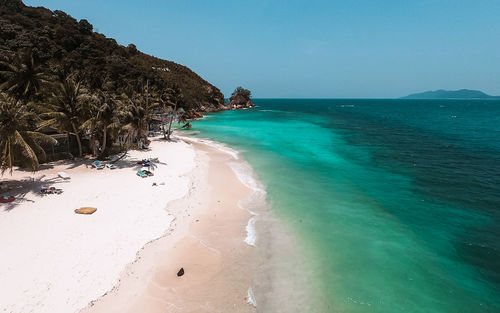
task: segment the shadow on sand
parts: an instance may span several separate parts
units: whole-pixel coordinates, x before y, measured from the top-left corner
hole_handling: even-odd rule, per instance
[[[62,189],[60,184],[70,183],[72,180],[65,180],[59,177],[54,177],[48,178],[46,174],[36,178],[32,177],[28,177],[20,179],[4,180],[0,181],[0,196],[15,196],[15,201],[8,203],[0,203],[0,210],[11,211],[20,204],[27,201],[34,202],[34,200],[27,199],[26,195],[31,192],[35,197],[56,196],[58,195],[46,195],[41,192],[42,189],[47,188],[54,187]],[[39,168],[40,171],[53,169],[57,166],[63,166],[65,170],[70,170],[83,165],[90,171],[97,171],[91,164],[96,160],[90,159],[84,159],[77,158],[73,159],[63,160],[45,164],[41,164]],[[136,158],[132,158],[126,153],[114,161],[108,161],[103,163],[113,163],[120,169],[129,168],[135,172],[145,167],[143,164],[138,164],[144,159]],[[150,166],[146,166],[152,172],[159,165],[167,165],[166,163],[158,161],[153,161]],[[16,168],[16,172],[23,172],[33,176],[33,171],[20,168]],[[105,167],[104,171],[113,171]]]
[[[61,184],[69,183],[70,181],[57,177],[47,178],[45,174],[37,178],[30,177],[18,180],[11,180],[3,181],[0,186],[1,186],[0,193],[2,195],[15,196],[15,201],[8,203],[2,203],[0,206],[4,211],[11,211],[20,204],[26,201],[34,202],[34,200],[30,200],[25,197],[31,191],[36,197],[53,196],[58,196],[56,195],[45,195],[41,193],[41,189],[52,187]]]

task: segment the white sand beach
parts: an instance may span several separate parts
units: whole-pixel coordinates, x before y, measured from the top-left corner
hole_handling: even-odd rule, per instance
[[[76,163],[65,161],[35,173],[14,171],[12,176],[6,174],[2,179],[3,185],[14,186],[13,194],[25,194],[22,198],[8,205],[2,204],[0,210],[0,248],[2,252],[0,262],[0,312],[74,312],[80,309],[112,288],[126,264],[135,260],[136,254],[146,243],[163,235],[169,228],[173,218],[165,209],[169,201],[180,198],[187,193],[189,180],[187,176],[195,167],[194,150],[184,142],[170,143],[152,142],[152,151],[147,152],[131,151],[129,157],[116,163],[118,169],[97,170],[90,167],[91,161]],[[136,161],[150,157],[159,157],[153,177],[141,178],[136,175]],[[75,215],[74,210],[83,206],[97,207],[97,212],[92,215]],[[59,195],[41,195],[40,188],[51,186],[62,189],[63,193]],[[66,181],[56,177],[58,171],[66,171],[72,178]]]
[[[117,169],[96,170],[90,166],[91,160],[76,162],[66,161],[45,165],[35,173],[14,170],[12,177],[7,173],[2,179],[2,185],[12,189],[10,193],[18,197],[14,203],[0,205],[0,312],[77,312],[85,308],[84,312],[206,312],[216,308],[222,313],[238,307],[238,312],[251,312],[255,309],[247,303],[247,292],[250,281],[252,247],[244,243],[249,213],[238,207],[238,201],[249,194],[250,190],[239,181],[226,163],[230,156],[213,148],[179,141],[174,143],[153,141],[148,152],[131,151],[127,157],[117,162]],[[150,157],[159,157],[153,177],[141,178],[136,175],[137,161]],[[75,214],[74,210],[84,206],[96,207],[98,211],[91,215]],[[62,189],[62,194],[42,195],[39,189],[51,186]],[[56,177],[59,171],[67,172],[72,178],[66,181]],[[176,274],[180,267],[185,267],[186,274],[179,278]]]
[[[254,267],[254,248],[244,242],[247,235],[245,228],[251,216],[249,212],[239,206],[239,201],[250,195],[252,191],[240,182],[227,162],[234,161],[233,156],[207,145],[191,142],[196,152],[196,167],[190,176],[190,186],[188,195],[171,203],[167,210],[176,217],[170,234],[148,244],[139,252],[137,261],[128,265],[120,278],[120,282],[115,289],[90,305],[81,313],[163,312],[255,312],[255,308],[248,302],[248,289],[251,284]],[[181,266],[186,271],[181,278],[176,275]]]

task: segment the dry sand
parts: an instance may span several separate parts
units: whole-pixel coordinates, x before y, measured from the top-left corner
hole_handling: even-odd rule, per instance
[[[139,253],[137,261],[127,267],[115,289],[81,312],[88,313],[141,312],[255,312],[255,308],[248,303],[247,294],[250,285],[253,268],[253,247],[244,243],[246,236],[245,228],[251,215],[245,210],[238,206],[238,202],[252,192],[240,182],[227,163],[233,157],[214,148],[199,144],[193,143],[196,148],[198,161],[196,170],[192,172],[189,195],[168,205],[168,211],[176,217],[174,231],[170,234],[150,243]],[[181,267],[185,270],[185,274],[178,278],[177,273]]]
[[[250,214],[238,206],[238,202],[252,192],[238,180],[227,163],[231,156],[208,146],[183,142],[169,143],[154,141],[150,152],[131,152],[127,158],[117,163],[119,169],[94,170],[90,168],[90,161],[75,163],[63,162],[48,166],[35,174],[17,171],[2,178],[21,199],[9,205],[0,205],[0,312],[76,312],[84,308],[83,312],[251,312],[256,311],[247,301],[247,293],[253,269],[253,247],[244,244],[245,230]],[[156,176],[142,179],[135,175],[137,169],[136,160],[159,156],[160,162],[154,172]],[[63,194],[41,196],[38,189],[51,186],[63,189]],[[88,216],[75,214],[74,210],[83,206],[97,207],[97,212]],[[72,177],[68,182],[56,178],[56,172],[63,170]],[[181,266],[186,272],[181,278],[176,275]]]

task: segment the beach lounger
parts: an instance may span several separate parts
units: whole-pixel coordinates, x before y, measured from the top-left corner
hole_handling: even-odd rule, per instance
[[[143,172],[139,170],[137,173],[137,175],[141,177],[141,178],[145,178],[149,176]]]
[[[57,172],[58,176],[63,179],[70,179],[70,177],[67,173],[63,172]]]
[[[103,169],[106,167],[98,161],[96,161],[92,163],[92,167],[94,167],[99,170],[99,169]]]
[[[113,164],[108,164],[110,163],[106,164],[106,167],[110,169],[116,169],[117,167]]]

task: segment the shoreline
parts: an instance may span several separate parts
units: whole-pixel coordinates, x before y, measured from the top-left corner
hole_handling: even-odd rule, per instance
[[[256,191],[246,184],[231,165],[238,163],[237,156],[209,145],[184,138],[175,143],[152,142],[152,152],[131,151],[129,156],[117,163],[119,169],[98,171],[89,167],[90,160],[45,164],[39,172],[31,173],[16,171],[5,179],[20,198],[11,206],[0,211],[0,226],[11,225],[0,230],[0,245],[8,257],[0,260],[0,277],[9,283],[0,288],[0,309],[12,312],[51,312],[55,311],[78,312],[120,312],[139,307],[145,312],[202,310],[210,302],[215,309],[231,312],[237,307],[239,312],[255,312],[255,301],[251,287],[255,262],[255,214],[245,209],[242,202],[249,201]],[[159,157],[160,161],[153,177],[142,179],[134,175],[136,161],[148,157]],[[92,205],[99,209],[91,216],[74,215],[73,210],[81,205]],[[42,196],[36,192],[50,185],[63,189],[63,194]],[[63,170],[72,176],[69,182],[54,177],[56,172]],[[175,275],[181,266],[186,272],[180,279]],[[15,228],[21,240],[14,239],[12,232]],[[122,219],[127,221],[128,228],[121,228]],[[44,227],[36,229],[35,223]],[[12,289],[11,281],[18,287]],[[23,222],[31,227],[23,228]]]
[[[290,217],[284,216],[269,203],[266,188],[259,178],[251,165],[241,156],[239,151],[229,147],[223,143],[204,137],[179,136],[179,138],[213,148],[229,156],[228,165],[242,183],[253,191],[251,196],[240,200],[238,205],[250,213],[250,217],[244,229],[248,232],[244,242],[254,249],[252,280],[247,292],[246,300],[260,312],[290,313],[295,312],[328,312],[331,308],[324,305],[326,303],[320,284],[316,284],[319,278],[311,274],[320,270],[310,259],[313,255],[305,242],[292,227]]]
[[[214,310],[221,312],[255,312],[255,300],[251,298],[250,286],[254,267],[253,247],[244,243],[248,237],[248,225],[252,215],[241,206],[239,202],[252,196],[252,191],[242,183],[228,163],[233,160],[231,156],[214,147],[182,138],[195,148],[196,154],[196,166],[190,175],[190,187],[187,195],[171,203],[166,210],[177,218],[172,232],[146,245],[138,254],[135,262],[127,266],[113,290],[90,304],[82,313],[117,312],[210,312]],[[178,278],[176,274],[181,267],[185,270],[184,275]]]

